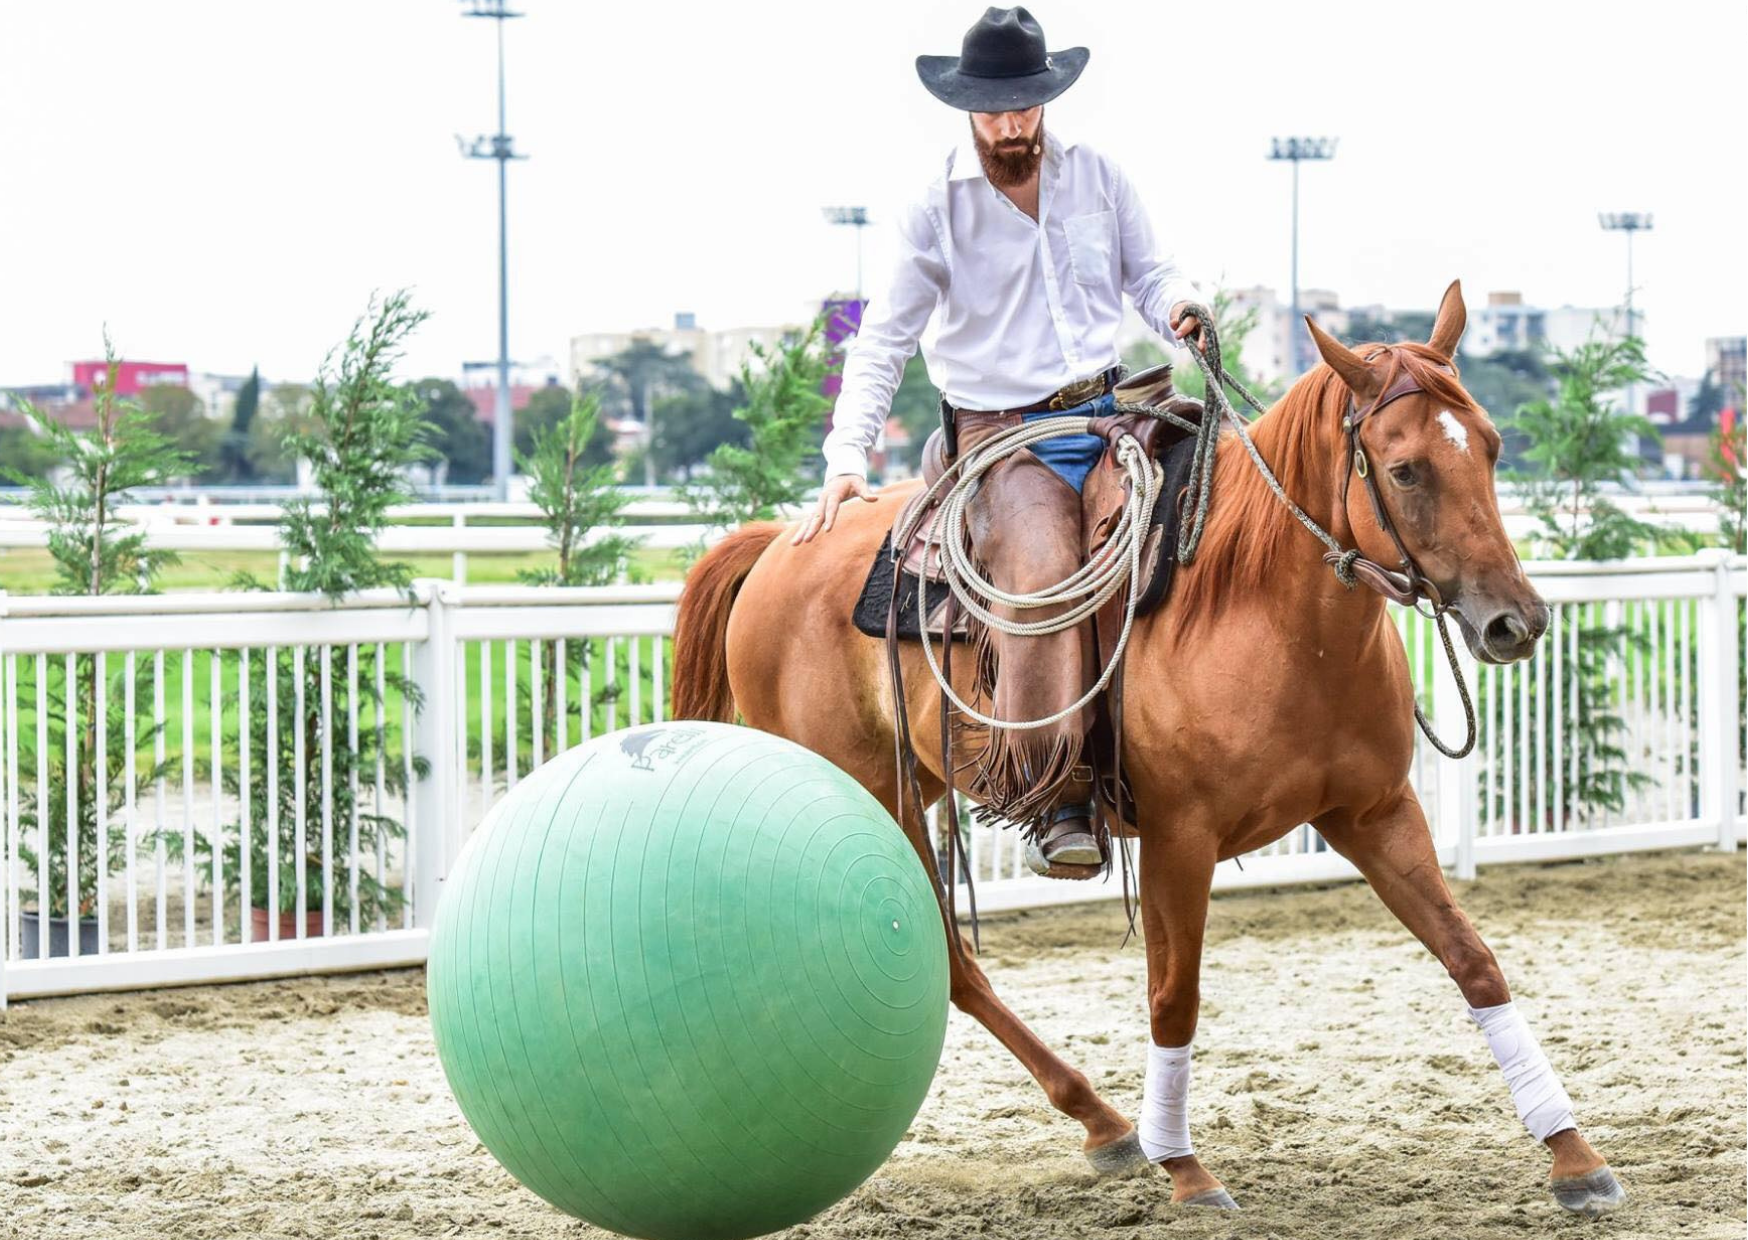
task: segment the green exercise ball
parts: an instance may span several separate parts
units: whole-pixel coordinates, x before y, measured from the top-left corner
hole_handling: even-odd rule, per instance
[[[873,796],[828,761],[792,742],[748,728],[690,721],[639,726],[598,737],[554,758],[521,781],[474,831],[445,881],[431,936],[426,986],[436,1049],[458,1105],[486,1148],[525,1185],[560,1209],[616,1232],[652,1240],[737,1240],[799,1223],[850,1193],[889,1156],[922,1104],[939,1061],[948,1013],[948,956],[942,918],[924,867],[895,822]]]

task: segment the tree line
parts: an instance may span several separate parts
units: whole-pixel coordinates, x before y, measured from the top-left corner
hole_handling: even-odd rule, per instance
[[[635,339],[626,349],[596,362],[578,391],[556,382],[535,389],[513,415],[513,445],[517,455],[533,453],[538,437],[564,423],[579,395],[591,396],[600,409],[581,457],[589,466],[620,462],[629,481],[690,482],[720,445],[744,447],[752,440],[746,423],[734,415],[747,401],[746,383],[738,376],[725,388],[713,388],[693,368],[688,354],[670,352],[653,342]],[[308,430],[317,393],[310,383],[264,384],[256,370],[240,386],[229,419],[212,416],[197,393],[177,385],[145,386],[130,402],[180,454],[181,481],[209,485],[286,484],[296,480],[296,460],[286,445]],[[492,426],[478,411],[468,391],[449,377],[427,376],[402,385],[432,453],[425,466],[440,464],[444,482],[472,485],[490,480],[492,469]],[[0,427],[0,459],[27,478],[45,477],[57,464],[57,446],[51,438],[27,427]],[[628,419],[654,427],[654,438],[616,452],[611,423]]]

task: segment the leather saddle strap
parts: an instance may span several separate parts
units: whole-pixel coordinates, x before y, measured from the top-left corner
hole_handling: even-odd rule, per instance
[[[962,850],[959,828],[956,783],[957,773],[954,758],[951,732],[952,706],[948,695],[940,694],[940,725],[943,768],[946,783],[944,812],[948,834],[948,855],[947,880],[949,892],[949,911],[956,940],[956,895]],[[956,618],[957,596],[950,593],[943,611],[943,631],[948,635],[941,655],[942,676],[951,684],[951,629]],[[974,878],[967,861],[964,865],[974,951],[981,952],[979,921],[977,915]]]
[[[894,698],[896,772],[898,781],[897,800],[901,826],[905,810],[904,802],[907,792],[914,809],[927,858],[928,876],[937,898],[950,950],[964,963],[963,948],[956,927],[955,903],[951,889],[943,885],[940,861],[928,829],[916,768],[916,757],[908,716],[898,630],[899,575],[896,564],[887,617],[885,639],[889,675]]]
[[[1127,926],[1125,937],[1119,947],[1125,946],[1136,931],[1135,919],[1138,909],[1132,895],[1127,829],[1124,811],[1122,752],[1123,736],[1123,689],[1127,649],[1118,653],[1118,664],[1104,697],[1112,745],[1111,764],[1113,782],[1112,797],[1114,812],[1106,810],[1097,786],[1098,776],[1095,770],[1094,804],[1105,823],[1102,844],[1116,854]],[[1098,618],[1096,614],[1091,620],[1095,655],[1099,648]]]

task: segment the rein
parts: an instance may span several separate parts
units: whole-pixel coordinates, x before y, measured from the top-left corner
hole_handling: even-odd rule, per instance
[[[1258,415],[1267,412],[1255,397],[1224,370],[1211,312],[1192,302],[1185,313],[1198,317],[1207,352],[1191,347],[1189,352],[1204,374],[1207,402],[1212,410],[1198,429],[1197,459],[1184,500],[1196,504],[1195,521],[1185,525],[1178,556],[1180,564],[1190,564],[1200,541],[1212,488],[1214,443],[1220,418],[1229,420],[1252,463],[1274,495],[1327,549],[1322,557],[1346,589],[1362,583],[1400,605],[1409,606],[1436,623],[1450,671],[1458,687],[1465,714],[1466,737],[1460,748],[1447,745],[1437,734],[1416,697],[1414,709],[1417,725],[1436,749],[1447,757],[1459,759],[1471,753],[1477,740],[1477,717],[1448,629],[1446,615],[1450,605],[1419,569],[1389,515],[1358,434],[1364,420],[1398,398],[1422,391],[1411,375],[1405,373],[1375,400],[1359,409],[1351,391],[1342,425],[1352,470],[1343,474],[1342,497],[1344,510],[1351,475],[1361,477],[1376,521],[1395,546],[1402,563],[1394,571],[1343,545],[1293,501],[1256,447],[1245,420],[1224,395],[1229,384]],[[1419,612],[1422,598],[1432,610]]]

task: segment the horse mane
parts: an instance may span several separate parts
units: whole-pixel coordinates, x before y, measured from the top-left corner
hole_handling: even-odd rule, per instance
[[[1320,556],[1324,549],[1277,498],[1232,432],[1226,431],[1219,443],[1206,528],[1194,561],[1180,569],[1173,606],[1183,619],[1174,629],[1181,639],[1215,618],[1230,600],[1268,590],[1290,560]],[[1318,513],[1329,497],[1312,489],[1340,476],[1329,471],[1346,468],[1340,429],[1350,396],[1347,386],[1327,364],[1319,364],[1296,381],[1284,396],[1251,426],[1252,437],[1289,497],[1328,526],[1328,513]],[[1383,360],[1380,390],[1388,388],[1405,368],[1429,397],[1447,407],[1475,408],[1454,371],[1454,363],[1424,344],[1404,342],[1359,345],[1354,351],[1367,361]]]

